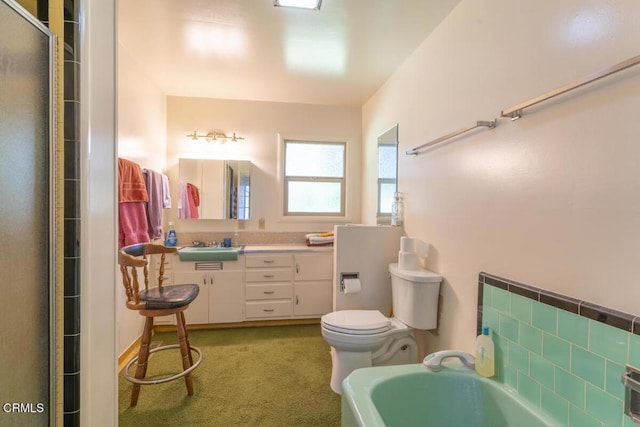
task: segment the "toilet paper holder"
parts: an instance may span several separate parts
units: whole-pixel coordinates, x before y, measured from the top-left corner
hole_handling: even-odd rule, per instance
[[[346,279],[357,279],[359,278],[359,274],[360,273],[357,272],[353,273],[340,273],[340,291],[344,293],[345,288],[344,281]]]

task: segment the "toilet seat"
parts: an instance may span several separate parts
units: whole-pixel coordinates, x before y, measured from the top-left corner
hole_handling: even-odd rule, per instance
[[[324,315],[321,320],[322,326],[329,330],[340,333],[354,335],[370,335],[379,334],[388,331],[391,327],[390,320],[377,310],[341,310]]]

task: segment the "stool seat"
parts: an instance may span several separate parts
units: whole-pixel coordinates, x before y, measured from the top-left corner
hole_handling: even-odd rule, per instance
[[[173,285],[158,287],[140,291],[139,294],[140,301],[144,303],[144,309],[150,310],[161,309],[171,309],[183,307],[188,305],[199,295],[199,287],[195,284],[182,284],[178,285]]]

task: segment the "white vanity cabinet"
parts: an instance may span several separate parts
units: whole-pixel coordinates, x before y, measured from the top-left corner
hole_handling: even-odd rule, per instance
[[[176,257],[173,271],[173,282],[177,284],[192,283],[198,284],[200,289],[198,297],[193,301],[185,312],[187,324],[202,324],[239,322],[243,320],[242,310],[243,300],[243,267],[242,256],[236,261],[192,262],[179,261]]]
[[[266,249],[253,253],[250,248],[245,254],[245,320],[305,318],[316,318],[332,311],[332,301],[333,253],[329,251],[315,251],[302,247],[305,249],[291,250]]]
[[[332,311],[332,276],[333,254],[330,252],[319,252],[317,253],[294,253],[294,291],[295,295],[293,309],[293,313],[295,317],[319,317]]]
[[[333,251],[325,249],[310,249],[304,246],[291,246],[286,249],[262,246],[257,249],[245,249],[239,256],[237,261],[196,262],[179,260],[177,255],[168,255],[165,260],[163,285],[194,283],[199,285],[199,295],[185,312],[187,324],[210,324],[248,321],[317,318],[332,311],[333,275]],[[157,273],[160,267],[160,257],[153,256],[150,266],[154,271],[153,276],[157,286]],[[175,325],[175,315],[155,319],[157,325]]]
[[[247,253],[245,257],[245,320],[271,319],[278,318],[289,318],[292,314],[293,278],[293,259],[291,253],[263,253],[255,254]]]

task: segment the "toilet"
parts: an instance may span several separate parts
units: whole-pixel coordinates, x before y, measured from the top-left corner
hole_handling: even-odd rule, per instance
[[[393,317],[387,317],[377,310],[341,310],[326,314],[321,319],[321,329],[323,337],[331,347],[332,366],[331,389],[338,394],[342,394],[342,382],[353,370],[364,367],[418,363],[418,353],[417,346],[413,333],[414,329],[434,329],[437,325],[437,310],[439,291],[442,277],[428,270],[401,270],[396,263],[388,265],[391,278]]]

